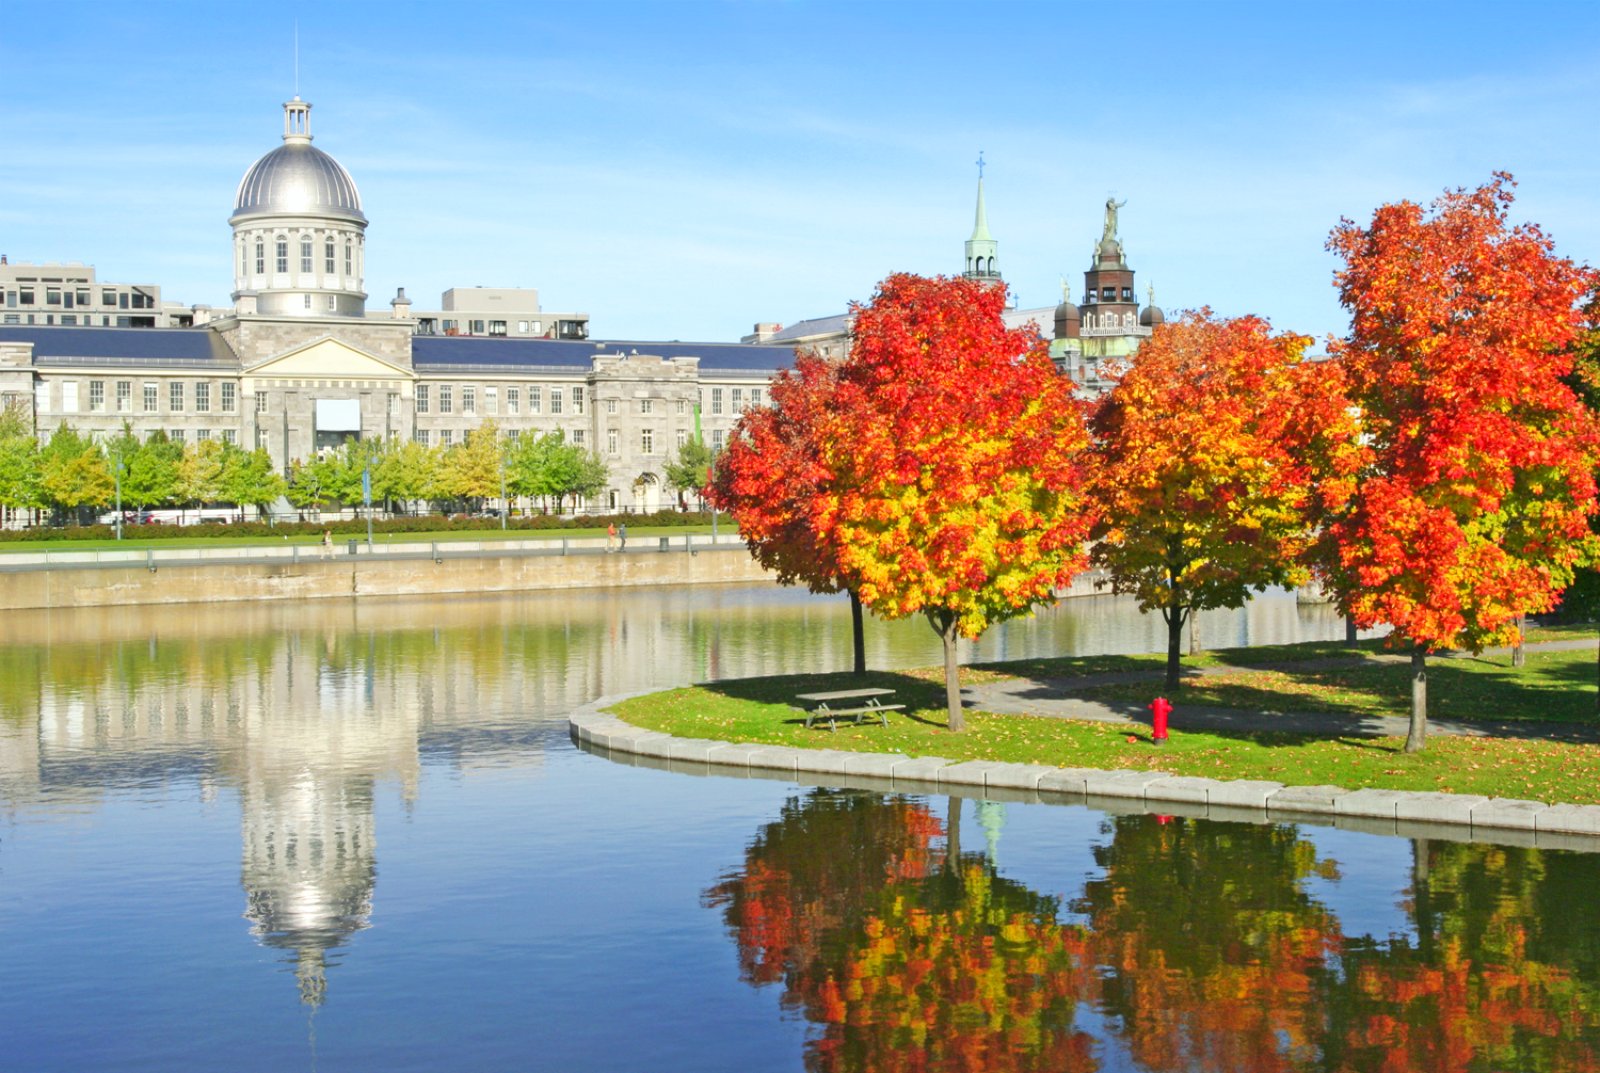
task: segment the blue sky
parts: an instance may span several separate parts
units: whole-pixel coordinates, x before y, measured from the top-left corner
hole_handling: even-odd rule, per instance
[[[1365,221],[1377,204],[1481,184],[1498,168],[1519,180],[1514,219],[1538,221],[1567,257],[1600,264],[1600,6],[1592,3],[884,3],[880,2],[388,3],[308,7],[300,22],[299,94],[312,102],[315,142],[351,170],[368,212],[368,303],[382,309],[401,285],[421,309],[449,286],[537,286],[546,309],[589,312],[596,336],[626,339],[734,340],[759,319],[784,323],[841,311],[891,271],[956,272],[971,228],[977,153],[984,151],[989,221],[1005,276],[1022,306],[1054,304],[1064,275],[1078,293],[1108,193],[1127,199],[1120,226],[1131,263],[1168,311],[1205,305],[1318,336],[1345,329],[1323,243],[1342,215]],[[103,280],[160,283],[168,300],[226,305],[231,284],[227,219],[240,175],[280,141],[282,102],[294,93],[293,16],[269,23],[259,5],[8,4],[0,29],[8,104],[0,153],[0,250],[14,261],[77,260],[96,265]]]

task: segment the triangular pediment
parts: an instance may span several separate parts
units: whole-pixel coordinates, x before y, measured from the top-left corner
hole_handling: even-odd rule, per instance
[[[325,336],[299,345],[247,367],[245,372],[253,376],[305,379],[415,379],[414,372],[393,362],[334,337]]]

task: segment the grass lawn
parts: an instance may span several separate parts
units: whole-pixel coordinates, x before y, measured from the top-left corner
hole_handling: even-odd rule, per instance
[[[1163,746],[1154,746],[1145,727],[969,711],[963,734],[947,731],[941,674],[933,669],[903,673],[807,675],[727,681],[655,694],[619,703],[613,711],[633,724],[686,737],[937,756],[952,760],[985,759],[1104,769],[1148,769],[1225,779],[1268,779],[1290,784],[1442,791],[1582,804],[1600,803],[1600,747],[1511,738],[1431,737],[1423,754],[1406,755],[1400,738],[1322,738],[1278,732],[1226,733],[1179,731]],[[1410,672],[1405,664],[1368,663],[1339,645],[1307,645],[1276,653],[1276,663],[1315,661],[1311,667],[1199,679],[1185,685],[1181,703],[1243,707],[1265,712],[1314,710],[1406,715]],[[1530,652],[1527,667],[1512,669],[1508,657],[1429,660],[1429,682],[1433,716],[1488,720],[1543,719],[1595,723],[1594,651]],[[804,713],[791,703],[795,693],[865,686],[892,687],[909,709],[889,715],[888,727],[843,725],[835,732],[804,728]],[[1022,668],[1052,677],[1135,670],[1160,671],[1162,656],[1029,661],[968,669],[970,680],[1005,676]],[[1158,681],[1085,689],[1088,698],[1146,700],[1160,693]],[[1204,654],[1207,663],[1237,663],[1240,651]],[[1341,654],[1346,665],[1329,667],[1327,661]]]
[[[1592,649],[1527,651],[1525,667],[1513,668],[1507,654],[1430,658],[1427,670],[1429,718],[1495,722],[1534,721],[1599,724],[1596,714],[1596,655]],[[1268,712],[1309,711],[1404,717],[1409,714],[1410,670],[1408,661],[1334,657],[1299,667],[1288,661],[1271,668],[1220,672],[1186,679],[1181,693],[1185,703]],[[1076,695],[1090,700],[1147,702],[1163,692],[1160,681],[1112,684],[1084,689]]]

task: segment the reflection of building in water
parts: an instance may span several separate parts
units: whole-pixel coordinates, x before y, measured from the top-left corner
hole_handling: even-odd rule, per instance
[[[252,932],[263,944],[293,953],[301,1001],[319,1006],[326,990],[326,954],[369,923],[376,875],[372,780],[364,777],[350,778],[335,772],[305,771],[279,784],[248,787],[244,801],[244,854],[241,878],[248,895],[247,917],[252,923]]]
[[[423,761],[466,773],[513,758],[523,769],[539,765],[545,741],[566,741],[566,713],[596,696],[683,682],[849,666],[849,604],[769,587],[709,587],[702,589],[605,590],[453,599],[244,604],[13,613],[0,620],[0,809],[80,810],[116,787],[198,784],[204,799],[238,791],[243,827],[242,875],[252,927],[263,942],[293,954],[308,1002],[320,998],[327,954],[367,924],[376,888],[374,808],[382,782],[414,799]],[[982,658],[1162,650],[1166,637],[1158,616],[1139,616],[1130,599],[1106,596],[1067,601],[1057,609],[994,627],[973,651]],[[1207,612],[1200,621],[1205,644],[1282,642],[1343,636],[1333,610],[1277,593],[1236,612]],[[933,664],[939,658],[937,637],[920,620],[868,626],[869,662],[884,668]]]
[[[239,785],[244,845],[241,872],[253,934],[266,945],[292,953],[302,1001],[317,1006],[324,999],[327,954],[369,923],[376,877],[375,783],[384,778],[398,780],[408,798],[415,794],[418,766],[419,709],[412,690],[390,675],[379,675],[372,659],[345,660],[331,635],[293,635],[286,646],[291,657],[306,650],[307,659],[280,659],[261,669],[274,704],[253,706],[242,718],[238,745],[223,763]]]

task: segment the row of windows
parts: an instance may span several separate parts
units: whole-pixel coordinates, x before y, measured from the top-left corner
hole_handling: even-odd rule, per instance
[[[549,414],[562,414],[570,397],[572,414],[585,413],[586,396],[584,387],[549,387],[548,392],[541,386],[530,385],[526,388],[508,387],[504,389],[504,414],[512,415],[522,414],[525,401],[527,414],[541,414],[547,405]],[[416,413],[478,415],[480,398],[477,387],[468,385],[439,385],[419,384],[416,389]],[[741,414],[745,409],[764,405],[764,388],[729,388],[713,387],[710,391],[710,415]],[[688,401],[683,399],[667,400],[641,398],[635,400],[635,411],[642,416],[657,413],[656,403],[672,403],[675,414],[682,416],[688,413]],[[482,414],[495,415],[501,413],[501,395],[499,387],[485,386],[481,393]],[[603,399],[604,413],[615,416],[625,400]]]
[[[188,442],[191,433],[194,442],[199,443],[217,439],[224,443],[232,445],[237,445],[237,430],[231,429],[214,430],[205,428],[190,430],[179,428],[165,430],[169,442],[181,444]],[[258,432],[256,447],[265,447],[265,437]],[[142,434],[147,439],[154,430],[148,430]],[[136,431],[134,435],[141,435]]]
[[[100,314],[100,326],[133,327],[155,327],[156,318],[154,315],[142,316]],[[8,313],[0,317],[0,323],[11,325],[41,323],[45,325],[55,325],[57,315],[48,313],[37,315],[43,319],[38,321],[33,313],[22,314]],[[61,313],[59,323],[64,326],[92,326],[94,322],[94,314],[75,314]]]
[[[301,236],[298,243],[299,271],[303,274],[313,273],[316,259],[315,243],[311,237]],[[288,273],[290,264],[290,239],[280,235],[273,242],[273,261],[275,273]],[[323,242],[322,255],[323,273],[334,276],[339,258],[338,244],[331,238]],[[255,274],[262,275],[266,270],[266,241],[258,238],[254,243],[254,260]],[[342,248],[343,276],[354,276],[354,242],[346,239]],[[248,250],[241,245],[240,275],[248,274]]]
[[[454,431],[449,429],[433,430],[421,428],[414,432],[414,441],[424,446],[429,446],[436,443],[440,446],[449,447],[456,442]],[[568,442],[580,447],[587,446],[586,432],[582,429],[567,430]],[[515,442],[520,438],[520,430],[513,428],[502,431],[508,440]],[[461,438],[465,441],[465,432]]]
[[[1118,300],[1118,287],[1104,287],[1097,291],[1090,288],[1086,293],[1086,299],[1088,303],[1095,303],[1099,301],[1112,302]],[[1133,292],[1131,287],[1121,287],[1121,301],[1130,302],[1134,300]]]
[[[417,384],[415,413],[474,416],[481,414],[498,415],[501,411],[501,388],[492,385],[480,389],[475,385]],[[584,386],[560,387],[504,387],[504,414],[521,415],[525,402],[527,414],[563,415],[570,401],[570,413],[584,415],[587,399]],[[192,410],[198,413],[211,412],[214,399],[221,413],[237,413],[237,384],[226,380],[214,385],[206,380],[192,383]],[[711,415],[725,414],[725,391],[734,413],[763,404],[764,394],[762,388],[709,388]],[[189,408],[190,385],[183,381],[168,381],[167,410],[180,413]],[[80,410],[80,386],[78,381],[62,381],[61,386],[61,412],[74,413]],[[133,412],[133,381],[114,381],[115,412]],[[106,412],[106,380],[88,381],[89,412]],[[140,400],[143,413],[159,412],[159,384],[144,381]],[[665,404],[668,400],[634,399],[639,415],[655,415],[657,402]],[[268,414],[268,392],[256,391],[255,413]],[[40,411],[48,411],[48,382],[39,382]],[[604,406],[606,415],[618,414],[620,399],[605,399]],[[679,416],[687,414],[687,400],[670,400]]]
[[[586,398],[584,386],[550,387],[547,394],[542,386],[531,385],[524,389],[517,387],[504,388],[504,414],[515,415],[521,413],[525,398],[527,414],[541,414],[548,403],[548,412],[553,415],[564,414],[570,398],[571,412],[578,415],[585,414]],[[479,414],[479,394],[476,386],[442,384],[438,385],[420,384],[416,386],[415,409],[418,414],[428,413],[474,415]],[[500,388],[486,385],[482,390],[482,413],[492,415],[500,413]],[[457,406],[457,387],[459,387],[459,410]]]
[[[764,395],[762,388],[733,388],[729,390],[731,397],[731,412],[735,414],[741,413],[746,409],[763,405]],[[716,416],[724,415],[724,388],[714,386],[710,391],[710,414]]]
[[[120,291],[110,288],[101,288],[101,307],[123,309],[156,309],[156,301],[153,295],[137,291]],[[69,309],[94,306],[92,288],[67,289],[55,287],[45,288],[45,305]],[[36,292],[34,288],[22,287],[15,290],[4,291],[4,303],[7,308],[36,305]]]
[[[134,412],[134,383],[128,380],[113,381],[115,411],[121,413]],[[199,413],[212,412],[213,383],[200,380],[192,385],[193,411]],[[215,399],[222,413],[237,413],[237,384],[225,381],[217,385]],[[61,386],[61,413],[75,413],[80,411],[80,385],[78,381],[62,381]],[[88,406],[90,412],[105,412],[107,408],[107,380],[88,381]],[[186,408],[188,385],[181,381],[170,381],[168,385],[168,412],[183,412]],[[160,393],[158,382],[143,382],[140,400],[142,413],[159,413]],[[41,381],[37,386],[41,411],[48,411],[48,382]],[[261,409],[264,393],[257,393],[258,413]]]

